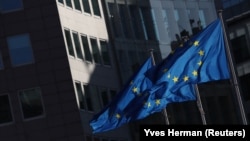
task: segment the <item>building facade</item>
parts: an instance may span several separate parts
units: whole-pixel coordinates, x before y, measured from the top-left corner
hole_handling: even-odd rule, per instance
[[[227,26],[229,39],[230,39],[230,43],[234,61],[236,65],[237,72],[239,84],[240,84],[242,97],[246,115],[247,121],[249,121],[250,113],[249,89],[248,82],[250,81],[249,74],[249,61],[250,55],[249,51],[250,45],[249,38],[250,40],[250,2],[247,0],[234,0],[236,1],[228,0],[221,0],[223,1],[219,1],[215,2],[217,9],[223,9],[224,17]]]
[[[102,135],[92,135],[91,130],[88,123],[92,116],[107,104],[121,85],[113,53],[109,41],[106,24],[104,18],[101,1],[97,0],[86,1],[72,0],[59,1],[51,0],[34,1],[30,0],[4,0],[0,2],[0,44],[1,48],[0,97],[0,133],[0,137],[2,141],[61,141],[104,140],[124,141],[131,140],[130,132],[126,126],[113,132]]]
[[[170,104],[167,108],[167,114],[158,113],[136,122],[130,123],[114,130],[93,135],[89,124],[90,118],[108,104],[129,78],[153,51],[155,61],[159,62],[169,54],[187,36],[194,35],[218,17],[213,0],[106,0],[42,0],[38,1],[30,0],[1,0],[0,5],[0,137],[1,141],[83,141],[126,141],[139,140],[139,124],[204,124],[201,117],[205,115],[208,124],[215,124],[240,123],[238,109],[235,105],[234,96],[230,88],[229,82],[215,82],[199,86],[200,93],[204,112],[200,112],[201,106],[194,101]]]

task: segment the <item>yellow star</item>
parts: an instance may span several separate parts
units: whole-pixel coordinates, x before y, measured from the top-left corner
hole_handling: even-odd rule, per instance
[[[200,56],[203,56],[204,55],[204,51],[201,50],[198,52]]]
[[[173,79],[174,83],[178,82],[178,77],[174,77]]]
[[[195,70],[191,73],[195,76],[199,75],[197,74],[199,73]]]
[[[198,46],[199,45],[199,41],[195,41],[194,44],[194,46]]]
[[[190,79],[188,78],[190,77],[186,76],[183,78],[184,82],[186,82]]]
[[[199,61],[198,64],[200,67],[202,65],[202,61]]]
[[[121,116],[120,115],[120,114],[117,113],[115,116],[118,120]]]
[[[138,88],[136,87],[135,87],[131,90],[135,93],[139,92],[138,91]]]
[[[160,99],[156,99],[155,103],[156,103],[157,106],[160,105]]]

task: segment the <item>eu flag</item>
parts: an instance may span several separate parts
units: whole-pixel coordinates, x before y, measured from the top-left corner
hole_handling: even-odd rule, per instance
[[[153,66],[152,59],[150,56],[145,62],[138,71],[134,74],[130,80],[124,87],[117,95],[114,100],[112,100],[110,104],[108,104],[106,108],[105,108],[93,117],[93,118],[90,122],[90,124],[93,130],[93,133],[101,132],[109,130],[120,127],[122,124],[127,123],[132,120],[135,119],[140,118],[140,113],[133,113],[132,109],[136,109],[135,108],[140,102],[144,102],[146,95],[142,96],[144,95],[141,93],[152,86],[152,84],[151,80],[146,77],[145,76],[145,72]]]
[[[227,60],[224,48],[224,41],[221,21],[217,19],[206,27],[206,28],[186,42],[183,46],[178,48],[174,51],[158,65],[152,67],[152,58],[149,58],[141,67],[137,73],[135,73],[131,80],[110,104],[100,112],[94,116],[90,123],[94,133],[106,131],[117,128],[124,124],[135,120],[142,119],[156,112],[159,112],[165,108],[166,108],[169,103],[196,100],[195,90],[194,92],[193,84],[197,84],[212,81],[226,79],[230,78]]]
[[[174,93],[179,90],[179,88],[185,85],[190,84],[197,84],[206,82],[226,79],[230,79],[230,75],[225,50],[223,31],[220,19],[217,19],[206,27],[206,28],[199,33],[194,36],[190,39],[182,46],[173,51],[169,56],[158,65],[157,64],[156,68],[153,70],[158,72],[156,76],[154,76],[155,85],[165,83],[168,85],[167,91]]]

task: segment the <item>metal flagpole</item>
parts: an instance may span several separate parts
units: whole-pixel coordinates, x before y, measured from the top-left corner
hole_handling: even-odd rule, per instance
[[[205,114],[202,104],[199,91],[198,86],[196,83],[195,85],[194,85],[197,97],[197,106],[200,112],[202,120],[203,125],[204,125],[208,124],[206,122]]]
[[[232,77],[233,85],[235,89],[238,102],[240,110],[241,115],[242,117],[242,121],[244,125],[247,125],[247,121],[244,109],[242,100],[241,96],[238,82],[236,73],[233,62],[232,57],[229,46],[229,41],[228,41],[226,32],[224,22],[222,15],[222,10],[219,10],[219,17],[222,23],[222,26],[224,34],[224,38],[226,46],[226,50],[227,56],[229,63],[230,68]]]
[[[163,111],[162,110],[165,121],[166,125],[169,125],[169,121],[167,111],[165,107]],[[155,62],[153,53],[153,49],[148,50],[150,51],[150,53],[152,60],[154,66],[155,64]]]

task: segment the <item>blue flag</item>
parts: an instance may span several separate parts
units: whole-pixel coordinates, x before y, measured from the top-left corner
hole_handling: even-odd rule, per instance
[[[152,82],[146,77],[145,76],[145,72],[153,66],[152,59],[150,56],[145,62],[138,71],[134,74],[130,80],[124,87],[117,95],[117,97],[100,112],[96,115],[93,118],[90,122],[90,124],[93,130],[93,133],[101,132],[110,130],[119,127],[123,124],[128,122],[134,119],[139,119],[141,115],[136,113],[132,113],[132,111],[131,111],[137,104],[140,105],[139,102],[146,98],[145,95],[143,97],[141,93],[152,86]]]
[[[206,27],[206,28],[196,35],[187,41],[183,46],[179,47],[174,51],[165,59],[158,65],[153,70],[158,72],[157,75],[154,75],[153,78],[155,85],[164,83],[168,83],[167,91],[174,93],[179,90],[179,88],[185,85],[190,84],[197,84],[212,81],[228,79],[230,78],[230,75],[225,50],[223,31],[220,19],[217,19]],[[149,76],[152,77],[152,73],[149,73]]]
[[[135,120],[142,119],[156,112],[159,112],[166,108],[169,103],[189,101],[192,100],[196,100],[196,94],[192,85],[206,82],[226,79],[230,78],[227,60],[224,48],[224,42],[222,26],[220,20],[218,19],[209,25],[202,31],[188,41],[181,47],[178,48],[160,63],[155,66],[152,65],[152,59],[150,58],[143,64],[137,73],[135,73],[131,80],[110,104],[100,112],[94,116],[90,123],[94,133],[106,131],[117,128],[124,124]]]
[[[161,99],[165,101],[165,108],[168,103],[189,101],[192,100],[196,100],[196,97],[193,85],[212,81],[230,79],[230,73],[228,68],[228,64],[225,51],[225,47],[224,40],[223,31],[220,19],[217,19],[206,27],[206,28],[196,35],[190,39],[183,45],[179,47],[175,50],[166,58],[159,64],[152,68],[146,73],[146,77],[149,77],[153,83],[152,90],[156,88],[153,87],[162,87],[161,92]],[[151,95],[153,96],[157,96],[157,93]]]

